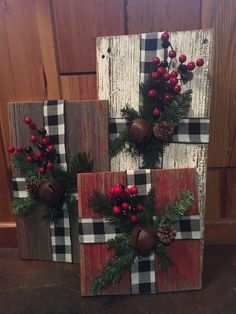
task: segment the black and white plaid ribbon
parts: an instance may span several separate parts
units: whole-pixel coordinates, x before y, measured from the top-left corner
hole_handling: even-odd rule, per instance
[[[64,100],[50,100],[44,102],[43,110],[44,120],[44,125],[50,140],[50,144],[54,145],[59,155],[59,159],[60,165],[66,169],[67,165],[66,160],[65,133],[64,106]],[[62,262],[72,262],[72,252],[70,232],[70,227],[69,214],[67,210],[66,202],[64,202],[62,210],[57,224],[50,224],[51,236],[52,253],[53,261]]]
[[[209,126],[210,120],[207,118],[186,118],[181,120],[175,131],[174,135],[170,139],[170,143],[188,143],[192,144],[205,143],[209,143]],[[110,139],[116,138],[121,132],[127,128],[128,124],[126,120],[121,118],[121,119],[118,118],[114,119],[110,119],[109,125]]]
[[[137,257],[131,266],[131,294],[141,294],[156,293],[155,257],[155,253],[151,253],[149,256],[141,257]],[[105,243],[110,239],[114,238],[117,234],[114,226],[108,223],[105,218],[79,218],[79,240],[80,244],[99,243]],[[176,224],[176,232],[177,230],[176,240],[180,240],[189,239],[198,240],[201,238],[200,227],[200,215],[185,215]],[[136,185],[138,188],[138,196],[142,198],[147,195],[151,188],[151,171],[148,169],[142,169],[140,170],[133,170],[127,171],[127,185],[130,186]]]

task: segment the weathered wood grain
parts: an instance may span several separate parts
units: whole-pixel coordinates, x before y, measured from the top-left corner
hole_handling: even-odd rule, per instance
[[[236,74],[234,70],[236,62],[235,48],[236,42],[236,22],[235,18],[236,4],[235,0],[204,0],[202,3],[202,28],[214,28],[214,46],[211,53],[214,54],[213,69],[213,85],[211,114],[212,120],[210,133],[211,137],[211,142],[209,146],[209,167],[235,167],[236,163],[236,139],[235,135],[236,119],[236,92],[235,88]],[[222,60],[226,60],[227,64],[227,71],[225,68],[225,64]]]
[[[109,170],[108,143],[108,107],[106,102],[102,101],[66,101],[65,106],[66,144],[67,162],[70,162],[74,155],[80,152],[90,152],[91,159],[94,159],[94,166],[96,171],[102,171]],[[38,253],[44,251],[50,254],[47,259],[51,259],[51,251],[50,252],[43,247],[50,241],[50,232],[49,225],[42,224],[39,218],[40,213],[36,210],[33,214],[23,218],[17,219],[18,235],[18,241],[20,252],[22,258],[40,259]],[[8,107],[9,111],[10,124],[12,127],[12,140],[13,146],[20,143],[24,146],[29,145],[29,141],[30,133],[27,126],[22,123],[24,116],[30,116],[40,129],[44,124],[43,117],[43,102],[42,102],[20,103],[9,103]],[[74,259],[75,263],[79,261],[78,240],[78,222],[74,221],[71,224],[72,246]],[[26,237],[25,232],[32,233],[32,236]],[[12,175],[17,176],[18,172],[14,170]],[[48,232],[44,231],[48,227]],[[45,255],[41,259],[46,259]],[[69,218],[72,222],[72,217]]]
[[[201,240],[177,240],[168,248],[168,252],[174,264],[168,271],[160,271],[160,267],[158,257],[156,260],[156,283],[158,292],[171,291],[191,290],[201,288],[202,259]],[[170,170],[152,170],[151,175],[152,186],[155,188],[156,194],[155,198],[156,202],[156,212],[162,212],[167,205],[180,197],[181,193],[187,189],[191,191],[195,196],[196,201],[194,206],[188,210],[187,214],[199,214],[196,180],[196,169],[172,169]],[[79,174],[78,176],[79,218],[95,218],[100,217],[99,214],[93,212],[88,203],[89,198],[95,190],[106,194],[111,185],[117,183],[126,184],[126,172],[105,172],[101,173]],[[105,244],[97,244],[80,244],[81,290],[82,296],[91,295],[90,287],[93,277],[100,273],[104,266],[106,259],[114,256],[114,252],[106,248]],[[126,294],[130,294],[130,273],[127,272],[121,282],[115,285],[111,285],[105,290],[100,292],[100,295]]]
[[[54,0],[52,1],[56,32],[57,41],[60,65],[60,72],[64,73],[83,72],[88,72],[95,71],[95,40],[97,36],[113,35],[114,34],[119,35],[124,33],[124,17],[123,0],[112,0],[114,1],[100,0],[89,1],[83,0],[70,0],[68,3],[63,0]]]
[[[201,4],[200,0],[164,0],[129,0],[126,2],[127,20],[126,19],[127,26],[127,30],[128,34],[143,33],[147,33],[154,32],[158,30],[163,31],[167,30],[170,31],[175,31],[197,29],[201,27],[200,21],[201,12],[200,14]]]
[[[94,74],[85,74],[81,75],[62,75],[60,76],[62,92],[62,99],[79,100],[84,100],[88,99],[90,100],[97,99],[96,82],[96,75]]]
[[[97,39],[97,81],[98,99],[108,99],[110,103],[110,117],[115,118],[120,117],[120,111],[126,103],[131,105],[137,109],[139,104],[139,72],[140,50],[140,42],[139,35],[135,35],[131,36],[127,36],[105,37]],[[138,158],[132,158],[128,153],[122,153],[111,160],[111,167],[112,171],[138,168]]]

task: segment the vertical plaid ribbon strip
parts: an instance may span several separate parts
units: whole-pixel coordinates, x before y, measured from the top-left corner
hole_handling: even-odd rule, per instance
[[[196,144],[205,143],[209,143],[209,126],[210,120],[207,118],[187,118],[182,120],[176,129],[174,134],[170,140],[170,142],[175,143],[191,143]],[[160,38],[158,38],[158,33],[146,33],[140,35],[140,83],[144,82],[146,76],[152,72],[152,57],[158,56],[164,58],[167,53],[162,47],[162,42]],[[113,139],[118,136],[120,132],[127,128],[127,120],[120,118],[111,118],[109,122],[109,127],[110,139]]]
[[[156,288],[157,284],[156,281],[155,258],[155,254],[152,253],[148,256],[142,257],[140,256],[136,258],[131,266],[131,294],[148,294],[157,293]],[[105,244],[108,240],[114,238],[116,234],[115,226],[108,223],[105,218],[79,218],[79,240],[80,244],[103,243]],[[186,215],[181,218],[175,226],[177,231],[176,240],[198,240],[201,238],[200,229],[200,215]],[[138,189],[138,197],[142,198],[147,195],[151,188],[151,169],[141,169],[139,170],[133,170],[127,171],[127,186],[137,185]]]
[[[59,162],[61,166],[65,168],[67,167],[66,158],[65,135],[64,105],[64,100],[51,100],[49,101],[45,101],[43,106],[44,124],[45,128],[50,139],[50,143],[54,145],[59,155]],[[54,223],[50,224],[51,236],[51,240],[53,261],[62,262],[72,262],[72,250],[70,232],[70,227],[69,214],[67,210],[67,205],[65,201],[62,210],[56,225]]]

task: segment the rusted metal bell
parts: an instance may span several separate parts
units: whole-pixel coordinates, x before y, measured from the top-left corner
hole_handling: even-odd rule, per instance
[[[137,143],[140,143],[147,140],[151,137],[153,132],[152,129],[151,125],[149,124],[147,120],[140,118],[138,119],[136,119],[131,122],[128,131],[128,136],[130,139],[131,140]]]
[[[138,251],[141,255],[148,255],[153,248],[155,247],[157,240],[157,236],[155,231],[150,227],[146,225],[142,226],[138,226],[133,229],[131,235],[132,242],[134,246]]]
[[[55,205],[59,203],[63,199],[65,192],[65,187],[63,182],[55,179],[51,179],[44,182],[40,185],[39,192],[39,196],[40,200],[48,204],[49,205]]]

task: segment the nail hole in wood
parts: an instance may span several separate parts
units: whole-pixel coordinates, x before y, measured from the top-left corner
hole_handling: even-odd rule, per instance
[[[106,58],[105,57],[105,55],[102,55],[102,59]]]
[[[111,53],[111,49],[112,48],[108,47],[107,52],[110,53]]]

